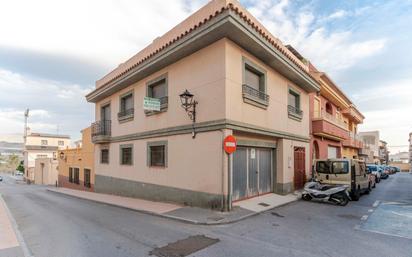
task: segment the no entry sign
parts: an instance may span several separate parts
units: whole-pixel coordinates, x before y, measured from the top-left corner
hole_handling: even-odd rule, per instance
[[[236,151],[237,142],[235,137],[231,135],[230,135],[226,137],[223,142],[223,146],[226,153],[230,154]]]

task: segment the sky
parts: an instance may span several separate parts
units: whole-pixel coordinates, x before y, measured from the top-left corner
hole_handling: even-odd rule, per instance
[[[70,134],[74,140],[80,138],[80,130],[90,125],[94,118],[94,106],[86,101],[84,96],[93,89],[96,81],[181,21],[203,5],[208,0],[155,0],[147,1],[125,0],[35,0],[0,0],[0,138],[22,133],[24,124],[24,110],[30,107],[29,127],[34,131],[51,133]],[[254,0],[240,0],[243,5],[285,44],[291,44],[320,70],[326,72],[353,101],[366,118],[360,127],[360,131],[379,130],[382,138],[390,144],[392,153],[407,149],[408,135],[412,130],[412,52],[410,48],[412,36],[412,0]]]

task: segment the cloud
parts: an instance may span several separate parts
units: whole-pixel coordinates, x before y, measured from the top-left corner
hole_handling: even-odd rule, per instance
[[[332,20],[341,19],[355,15],[360,15],[367,10],[363,7],[350,12],[345,10],[338,10],[324,17],[317,15],[311,4],[302,5],[297,8],[286,0],[279,1],[264,1],[263,4],[259,1],[254,1],[250,2],[250,10],[273,34],[281,39],[286,44],[291,44],[307,58],[312,61],[315,66],[322,70],[332,73],[347,69],[351,67],[360,61],[372,56],[379,54],[385,47],[388,40],[384,37],[366,40],[357,38],[350,29],[344,29],[335,31],[328,29],[328,22]]]
[[[79,136],[80,129],[88,126],[93,118],[93,105],[86,102],[84,95],[92,90],[93,86],[82,86],[75,84],[68,84],[57,81],[29,77],[22,74],[6,70],[0,68],[0,102],[0,124],[2,124],[0,132],[2,134],[14,133],[23,131],[24,111],[26,108],[30,108],[29,125],[33,131],[56,133],[59,127],[61,133]]]
[[[328,16],[327,15],[327,20],[339,19],[340,18],[344,17],[348,15],[348,12],[344,10],[339,10],[333,13]]]
[[[73,58],[84,60],[93,60],[95,64],[103,63],[113,67],[130,57],[158,36],[170,29],[185,18],[205,1],[168,0],[166,4],[164,0],[139,1],[131,0],[93,0],[87,1],[77,0],[65,1],[43,0],[34,1],[28,0],[16,0],[3,3],[0,9],[0,24],[8,24],[8,26],[0,26],[0,32],[2,36],[0,47],[10,47],[52,55],[59,55],[64,54]]]

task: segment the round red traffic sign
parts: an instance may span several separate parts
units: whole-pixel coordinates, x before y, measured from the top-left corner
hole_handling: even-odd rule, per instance
[[[223,146],[226,153],[230,154],[236,151],[237,142],[235,137],[231,135],[230,135],[226,137],[223,142]]]

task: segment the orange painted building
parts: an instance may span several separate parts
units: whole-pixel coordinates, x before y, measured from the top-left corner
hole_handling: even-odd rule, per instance
[[[58,156],[59,163],[58,166],[58,185],[61,187],[65,187],[73,189],[83,190],[90,191],[94,191],[94,145],[91,140],[91,127],[82,130],[82,137],[81,144],[78,144],[76,148],[70,148],[63,150],[59,151]]]

